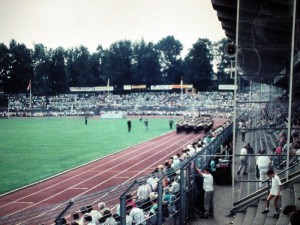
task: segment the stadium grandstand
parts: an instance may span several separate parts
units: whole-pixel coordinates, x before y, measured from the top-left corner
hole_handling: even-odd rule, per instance
[[[2,109],[1,118],[22,117],[101,116],[106,113],[123,115],[128,118],[145,116],[177,117],[175,139],[192,135],[197,138],[178,144],[181,148],[171,156],[163,158],[164,164],[158,164],[154,161],[155,169],[142,176],[135,177],[117,185],[95,192],[73,195],[66,201],[56,202],[40,208],[9,213],[0,216],[0,224],[106,224],[181,225],[185,224],[222,225],[226,224],[245,225],[290,225],[299,224],[299,220],[295,219],[300,208],[300,105],[299,52],[300,38],[299,28],[300,5],[298,0],[211,0],[212,6],[215,10],[229,42],[224,51],[232,62],[234,83],[230,90],[221,92],[173,93],[162,91],[121,94],[113,93],[113,89],[103,93],[80,92],[55,96],[13,96],[9,96],[7,109]],[[202,175],[209,169],[214,178],[214,210],[209,212],[205,209]],[[263,170],[273,170],[282,186],[278,200],[279,210],[274,207],[273,199],[268,207],[266,200],[272,190],[272,178],[266,175]],[[8,199],[12,193],[0,196],[0,201],[8,205]],[[268,164],[260,166],[264,159]],[[241,86],[242,80],[248,81]],[[162,143],[160,139],[155,144]],[[119,158],[117,154],[112,159]],[[80,191],[78,187],[74,192]]]

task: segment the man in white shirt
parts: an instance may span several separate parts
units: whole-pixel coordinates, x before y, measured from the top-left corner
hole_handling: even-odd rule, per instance
[[[270,202],[274,196],[274,201],[275,213],[273,217],[275,218],[279,218],[279,213],[278,200],[281,194],[282,186],[280,178],[275,173],[274,171],[270,169],[267,173],[267,176],[272,179],[272,184],[270,192],[267,198],[266,204],[266,208],[262,213],[262,214],[266,214],[269,213],[269,206]]]
[[[134,207],[131,206],[133,205],[127,205],[126,207],[126,211],[130,213],[129,214],[132,218],[133,223],[137,225],[146,225],[145,216],[144,211],[142,209]]]
[[[203,183],[203,188],[205,192],[204,198],[205,212],[204,218],[206,218],[209,216],[213,217],[214,211],[214,201],[213,203],[214,195],[214,189],[213,185],[214,181],[213,176],[211,175],[208,167],[206,167],[203,169],[203,173],[199,168],[196,167],[197,172],[204,178]]]
[[[262,182],[267,179],[267,173],[269,169],[271,161],[269,156],[263,155],[267,152],[264,150],[260,150],[259,152],[261,155],[257,157],[256,164],[258,166],[260,177],[259,189],[260,189],[267,185],[266,181],[264,184]]]
[[[240,166],[237,172],[238,175],[240,175],[241,170],[244,169],[243,175],[248,175],[247,171],[246,173],[248,164],[247,162],[248,158],[247,160],[247,150],[245,145],[241,150],[240,153],[241,154],[240,159]]]

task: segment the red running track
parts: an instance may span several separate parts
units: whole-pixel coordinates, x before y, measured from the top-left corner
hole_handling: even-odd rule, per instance
[[[0,217],[8,215],[12,213],[27,211],[69,200],[76,197],[86,194],[91,193],[121,184],[130,180],[141,177],[152,172],[157,165],[162,164],[167,159],[177,153],[181,153],[182,148],[203,136],[203,133],[197,134],[176,134],[176,132],[171,132],[166,134],[126,149],[120,152],[113,154],[80,167],[52,178],[25,188],[21,190],[0,197]],[[224,123],[224,119],[214,120],[214,127],[218,127]]]

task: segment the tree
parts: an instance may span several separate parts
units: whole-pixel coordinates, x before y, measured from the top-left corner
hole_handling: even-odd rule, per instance
[[[97,80],[94,76],[91,71],[90,54],[87,48],[81,45],[79,48],[71,49],[67,51],[67,62],[68,76],[70,86],[80,86],[78,87],[87,86],[93,86],[93,83]]]
[[[159,54],[159,61],[161,66],[162,78],[162,83],[168,83],[170,84],[179,83],[183,74],[182,73],[182,66],[180,54],[183,48],[183,46],[180,41],[176,40],[173,36],[167,36],[161,40],[156,44],[156,48]]]
[[[230,78],[231,62],[230,58],[224,54],[224,49],[226,45],[228,42],[225,38],[214,44],[214,53],[213,51],[215,61],[217,68],[217,75],[219,83],[220,84],[233,84],[234,80]]]
[[[51,49],[49,53],[51,60],[50,64],[50,68],[49,79],[48,78],[49,84],[49,93],[53,95],[64,93],[68,92],[67,79],[66,73],[65,58],[65,50],[61,47],[59,47],[53,50]]]
[[[4,91],[8,93],[22,93],[26,92],[27,85],[29,80],[32,79],[33,75],[33,69],[31,63],[32,61],[31,56],[31,52],[24,44],[20,44],[18,43],[14,40],[13,39],[10,43],[9,48],[9,58],[10,56],[9,65],[9,70],[6,72],[10,72],[9,73],[4,80]]]
[[[9,50],[5,44],[1,43],[0,46],[0,84],[2,88],[0,88],[0,89],[4,89],[3,83],[6,83],[9,78],[11,72],[12,72],[10,68],[11,61],[10,54]]]
[[[212,64],[213,56],[211,52],[212,45],[210,41],[207,39],[198,39],[198,41],[194,44],[192,48],[188,54],[185,59],[186,69],[186,74],[183,78],[188,82],[192,83],[197,90],[200,91],[206,91],[211,89],[212,87],[212,78],[211,80],[213,73]]]
[[[158,84],[158,81],[161,75],[160,71],[160,67],[158,53],[155,49],[153,43],[147,43],[143,40],[139,41],[141,42],[136,43],[133,45],[132,68],[132,84],[146,84],[151,85]]]
[[[48,54],[47,49],[43,44],[35,44],[32,56],[32,63],[33,71],[34,75],[32,80],[31,81],[32,92],[35,94],[42,95],[47,95],[48,93],[49,88],[48,84],[50,72],[50,59]]]
[[[118,85],[120,86],[126,84],[131,84],[131,74],[132,52],[132,45],[131,41],[127,40],[122,40],[124,41],[120,41],[113,43],[107,51],[104,58],[104,66],[103,68],[106,80],[110,79],[111,84]]]

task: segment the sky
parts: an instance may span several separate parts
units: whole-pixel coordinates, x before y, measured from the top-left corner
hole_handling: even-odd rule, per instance
[[[108,48],[112,43],[122,40],[139,41],[143,39],[147,42],[151,42],[156,43],[166,36],[171,35],[182,43],[185,54],[199,38],[207,38],[213,42],[218,41],[225,37],[225,33],[222,29],[221,24],[218,20],[216,11],[212,7],[211,0],[0,0],[0,42],[8,46],[10,41],[14,39],[19,43],[24,43],[27,47],[32,49],[34,44],[43,44],[49,48],[56,48],[61,46],[66,49],[82,45],[88,48],[91,53],[95,52],[98,45]]]

